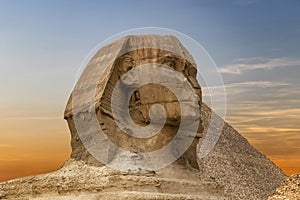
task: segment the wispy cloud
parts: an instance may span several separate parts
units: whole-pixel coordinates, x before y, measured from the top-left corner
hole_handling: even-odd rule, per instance
[[[257,109],[250,112],[248,112],[252,110],[246,110],[246,111],[241,109],[242,111],[238,113],[241,115],[245,115],[247,114],[249,116],[281,116],[279,117],[285,116],[285,118],[288,117],[296,117],[300,116],[300,108],[289,109],[275,110],[260,110],[258,105]]]
[[[263,69],[270,70],[275,68],[286,67],[296,67],[294,66],[300,67],[300,59],[288,58],[286,57],[276,58],[256,57],[252,57],[254,58],[243,58],[235,59],[232,64],[227,65],[221,68],[220,69],[221,73],[226,74],[241,74],[247,71],[259,69]]]
[[[299,140],[298,133],[300,132],[300,128],[289,128],[277,127],[259,126],[254,126],[254,125],[250,127],[249,126],[245,126],[245,127],[240,126],[241,129],[243,129],[243,132],[248,133],[261,133],[265,134],[267,133],[271,134],[284,133],[296,133],[298,134],[294,136]]]
[[[248,126],[251,125],[258,125],[258,124],[266,126],[270,125],[279,126],[283,126],[287,128],[295,127],[300,128],[298,121],[299,121],[300,111],[300,107],[294,107],[296,106],[288,107],[290,106],[285,106],[286,102],[274,99],[274,100],[270,102],[261,100],[263,101],[258,100],[248,101],[244,102],[244,101],[239,102],[239,101],[227,105],[229,115],[227,119],[233,124],[243,124]]]
[[[223,94],[224,92],[229,93],[232,95],[239,94],[245,92],[249,88],[253,89],[254,88],[268,88],[275,87],[288,86],[292,84],[284,82],[268,81],[248,81],[246,82],[240,82],[236,83],[226,84],[223,86],[222,86],[202,87],[203,94],[201,95],[206,96],[210,96],[214,95]]]

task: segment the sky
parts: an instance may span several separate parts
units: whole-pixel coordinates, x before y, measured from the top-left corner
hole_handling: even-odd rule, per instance
[[[194,39],[204,47],[211,56],[220,70],[224,82],[227,95],[227,113],[226,120],[244,136],[259,150],[266,155],[288,174],[300,172],[300,63],[300,1],[280,0],[269,1],[255,0],[195,1],[189,0],[183,1],[173,0],[155,1],[133,0],[127,1],[31,0],[0,0],[0,89],[1,93],[0,104],[0,182],[14,178],[53,171],[59,168],[70,156],[70,134],[66,123],[63,119],[64,108],[74,84],[77,72],[84,59],[95,46],[112,35],[129,29],[143,27],[158,27],[169,28],[183,33]]]

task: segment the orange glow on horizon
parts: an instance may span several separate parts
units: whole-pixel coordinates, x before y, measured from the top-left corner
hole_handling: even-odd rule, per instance
[[[70,137],[66,123],[63,119],[57,118],[45,118],[41,119],[33,118],[16,118],[12,119],[2,118],[0,122],[0,182],[20,177],[50,172],[60,168],[68,158],[71,152],[70,143]]]
[[[50,172],[59,169],[69,157],[71,152],[70,141],[70,134],[66,122],[58,117],[57,118],[33,119],[0,119],[0,182],[20,177]],[[246,134],[244,134],[251,144],[268,157],[288,175],[300,172],[300,153],[288,156],[278,156],[272,154],[276,149],[277,144],[272,145],[265,145],[265,143],[259,143],[255,134],[250,134],[245,130]],[[243,129],[239,131],[243,133]],[[267,130],[259,130],[264,132]],[[285,148],[289,148],[289,146],[285,146]]]

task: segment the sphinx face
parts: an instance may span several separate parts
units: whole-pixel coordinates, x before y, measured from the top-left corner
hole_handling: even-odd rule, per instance
[[[126,98],[130,100],[125,106],[129,107],[130,113],[131,116],[136,123],[143,124],[148,124],[151,120],[149,115],[151,107],[158,104],[162,106],[166,113],[166,125],[178,126],[183,120],[197,115],[199,109],[194,109],[193,107],[182,110],[178,98],[174,92],[167,87],[166,84],[172,87],[176,87],[177,91],[180,91],[181,95],[185,94],[184,102],[194,101],[193,97],[189,94],[184,93],[187,91],[182,82],[186,80],[194,90],[193,94],[196,94],[199,107],[201,103],[201,90],[196,78],[196,69],[184,59],[166,52],[161,52],[154,54],[158,52],[151,49],[145,49],[137,52],[130,52],[131,56],[127,54],[120,58],[115,67],[115,71],[118,73],[116,77],[112,77],[108,87],[112,88],[116,87],[117,77],[121,79],[124,92],[122,101],[126,101],[125,95],[132,95]],[[163,72],[159,72],[157,76],[153,75],[157,68],[165,68],[173,71],[176,73],[184,78],[180,81],[162,77],[161,80],[157,81]],[[139,78],[140,80],[144,76],[153,76],[153,80],[149,83],[138,87],[136,87]],[[139,77],[134,73],[125,73],[134,68],[134,63],[137,63],[138,70],[144,73]],[[141,59],[141,55],[151,55],[152,60]],[[149,65],[149,64],[157,66],[156,69],[146,69],[145,65]],[[125,94],[132,86],[137,88],[130,94]],[[111,93],[109,93],[107,99],[111,99]],[[109,104],[109,102],[104,104]]]

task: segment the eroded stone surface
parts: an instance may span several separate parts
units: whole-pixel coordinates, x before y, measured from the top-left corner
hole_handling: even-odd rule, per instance
[[[225,123],[220,137],[214,149],[204,158],[198,159],[199,168],[201,174],[213,177],[214,178],[225,186],[225,194],[229,196],[233,199],[266,199],[269,195],[273,193],[276,189],[286,177],[282,170],[278,168],[275,164],[264,155],[257,150],[241,135],[232,127],[227,123]],[[199,146],[200,147],[203,139],[205,136],[211,120],[214,119],[211,125],[212,129],[218,132],[220,122],[223,120],[213,112],[211,110],[204,102],[201,109],[201,116],[204,128],[204,137],[200,139]]]
[[[71,158],[62,168],[57,171],[52,173],[23,178],[10,181],[0,184],[0,199],[14,199],[18,200],[25,199],[37,199],[41,200],[56,199],[73,199],[77,200],[84,199],[106,200],[119,199],[168,199],[172,200],[183,199],[226,199],[223,194],[223,187],[212,179],[203,177],[197,171],[190,168],[184,168],[178,164],[170,166],[162,170],[156,172],[142,173],[121,173],[104,166],[98,167],[87,165],[82,161],[76,161]]]
[[[267,199],[270,200],[299,200],[300,198],[300,174],[294,174],[286,179],[279,188],[277,188],[275,193]]]
[[[197,69],[192,57],[174,36],[151,36],[131,36],[123,38],[105,47],[97,53],[89,63],[80,79],[80,84],[76,86],[80,94],[75,107],[81,112],[74,112],[72,105],[72,95],[69,101],[64,116],[68,122],[71,134],[72,155],[69,161],[60,169],[56,172],[13,180],[0,184],[0,199],[102,199],[233,199],[264,199],[274,191],[286,177],[283,172],[268,159],[249,144],[247,140],[225,122],[224,128],[219,126],[223,120],[214,114],[208,106],[201,102],[201,89],[196,79]],[[166,110],[167,116],[166,124],[158,134],[150,139],[138,139],[131,137],[118,128],[114,121],[111,108],[111,96],[116,82],[130,69],[140,65],[151,63],[164,64],[185,76],[198,98],[199,109],[182,115],[179,110],[174,94],[164,87],[156,85],[147,85],[138,89],[130,98],[130,112],[132,119],[138,124],[146,126],[149,122],[149,105],[159,103],[163,105]],[[190,148],[174,163],[163,169],[156,171],[133,171],[122,172],[114,170],[104,165],[92,156],[82,143],[74,123],[74,114],[87,121],[91,120],[91,108],[96,110],[97,120],[108,139],[118,146],[136,153],[155,150],[167,144],[175,135],[182,118],[199,114],[201,123],[197,129],[197,134]],[[203,141],[207,135],[207,131],[210,125],[215,132],[222,131],[221,136],[213,150],[204,158],[197,158]],[[103,148],[102,153],[106,155],[109,162],[114,162],[118,149]],[[85,127],[91,142],[98,133],[91,127]],[[145,48],[138,50],[134,49],[140,44],[144,44]],[[91,94],[95,96],[91,102],[85,98]],[[161,51],[162,46],[172,51]],[[103,75],[99,76],[97,72],[103,70]],[[146,48],[151,45],[155,44],[156,48]],[[92,88],[96,88],[94,93]]]
[[[200,117],[200,110],[202,97],[201,88],[196,79],[197,69],[193,59],[188,52],[174,36],[166,36],[150,35],[148,36],[129,36],[119,40],[99,50],[88,64],[74,90],[67,105],[64,117],[68,122],[72,137],[72,153],[71,158],[78,160],[83,160],[87,163],[92,165],[99,166],[110,163],[118,162],[117,157],[120,155],[119,148],[132,152],[139,158],[143,152],[152,152],[160,149],[170,143],[176,134],[180,125],[184,125],[187,136],[189,131],[193,134],[198,133],[193,144],[180,159],[181,163],[190,165],[195,168],[199,168],[196,162],[196,146],[203,129]],[[117,126],[116,121],[121,121],[115,118],[112,108],[113,105],[119,117],[123,117],[126,122],[131,119],[140,126],[147,126],[150,122],[155,125],[165,119],[159,119],[163,115],[158,115],[150,119],[150,108],[158,104],[164,107],[166,115],[166,120],[161,130],[157,134],[150,138],[138,138],[130,135],[130,131],[134,130],[130,124],[124,128],[129,131],[126,133]],[[129,107],[130,117],[125,117],[124,111],[127,104],[123,106],[114,103],[113,98],[120,102],[126,102],[126,90],[134,87],[143,76],[135,76],[129,73],[134,68],[143,73],[145,78],[154,77],[150,78],[150,84],[146,84],[136,89],[129,98]],[[154,70],[144,66],[154,64],[158,68],[167,68],[174,71],[183,77],[184,79],[160,78],[161,69]],[[172,144],[166,155],[159,154],[162,159],[155,162],[164,162],[163,158],[173,154],[177,159],[180,145]],[[99,161],[96,155],[85,149],[84,145],[91,147],[96,140],[101,150],[95,152],[100,154],[104,161]],[[96,136],[101,133],[96,125],[92,125],[98,123],[105,135],[104,139],[95,140]],[[81,130],[87,137],[78,134],[80,123],[77,119],[83,119],[85,124]],[[121,79],[122,92],[120,92],[113,96],[117,83]],[[97,120],[99,122],[94,122],[93,113],[91,110],[96,110]],[[194,130],[188,130],[194,122],[198,122]],[[176,89],[177,95],[163,84]],[[193,92],[187,92],[190,86]],[[108,144],[107,140],[112,141],[112,145]],[[133,159],[132,163],[139,162]],[[178,96],[181,98],[179,103]],[[94,94],[94,98],[87,98],[93,96]],[[142,134],[141,130],[138,134]]]

